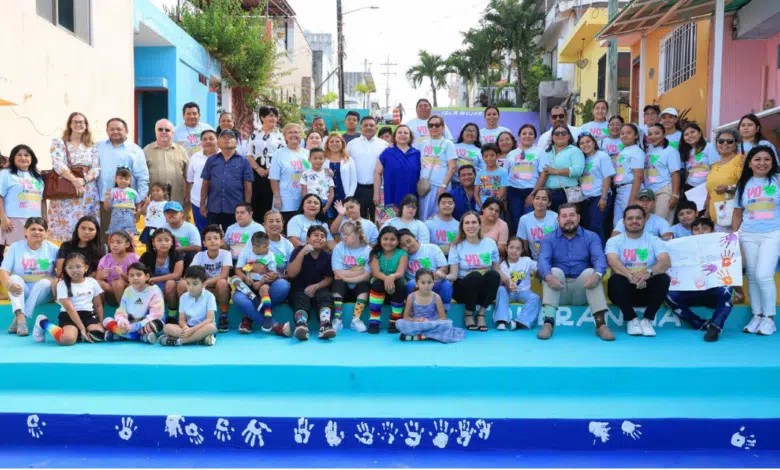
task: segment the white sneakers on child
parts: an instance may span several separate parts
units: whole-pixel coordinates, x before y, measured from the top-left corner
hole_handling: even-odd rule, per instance
[[[46,315],[40,314],[42,315],[38,315],[35,321],[32,334],[34,341],[41,343],[45,341],[45,332],[41,325],[41,320],[47,319]]]
[[[655,337],[656,333],[652,324],[651,320],[643,318],[640,322],[640,326],[642,331],[642,335],[646,337]]]
[[[359,333],[363,333],[367,331],[367,327],[366,326],[359,317],[353,317],[350,324],[350,328],[355,331]]]
[[[633,336],[639,336],[643,335],[642,326],[641,328],[640,321],[637,317],[627,322],[627,334]]]
[[[333,330],[337,333],[340,333],[343,329],[343,320],[340,318],[334,318],[332,322],[332,326]]]

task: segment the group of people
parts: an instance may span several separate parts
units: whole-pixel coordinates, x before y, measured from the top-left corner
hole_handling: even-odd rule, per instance
[[[343,303],[356,302],[349,327],[357,332],[379,333],[383,304],[390,303],[389,331],[404,340],[459,341],[466,334],[446,317],[452,299],[464,305],[465,330],[487,331],[486,313],[491,307],[497,330],[529,329],[540,319],[538,339],[552,338],[558,305],[590,305],[599,339],[610,341],[616,337],[606,324],[607,297],[621,310],[630,335],[655,336],[653,318],[664,302],[712,341],[718,339],[737,292],[728,286],[712,292],[669,292],[667,240],[718,231],[739,233],[748,279],[753,316],[745,332],[773,335],[776,293],[773,275],[780,251],[780,199],[776,150],[762,135],[760,121],[753,115],[744,116],[737,130],[720,130],[712,146],[694,122],[680,129],[675,108],[645,107],[645,127],[623,122],[619,114],[608,118],[608,104],[600,99],[593,107],[594,120],[578,128],[567,125],[567,111],[560,106],[551,109],[551,129],[538,137],[534,125],[522,125],[516,135],[501,125],[499,108],[485,108],[485,128],[469,122],[456,138],[425,99],[418,101],[416,118],[393,129],[377,129],[375,118],[347,112],[345,133],[327,133],[323,119],[315,119],[309,131],[291,122],[278,131],[279,110],[260,107],[261,129],[243,139],[230,113],[222,113],[217,130],[201,121],[197,103],[185,104],[180,128],[164,118],[155,124],[156,141],[142,149],[127,140],[127,124],[118,117],[107,122],[108,140],[94,144],[85,115],[72,113],[62,137],[52,141],[53,172],[76,187],[76,197],[43,200],[44,185],[34,150],[22,144],[14,148],[0,176],[0,242],[8,247],[0,269],[0,283],[9,290],[14,316],[9,332],[25,337],[36,306],[54,299],[62,306],[58,323],[37,315],[32,333],[37,342],[50,335],[59,343],[135,340],[166,345],[215,344],[217,332],[229,332],[228,307],[231,301],[244,313],[238,332],[251,333],[256,328],[282,336],[308,340],[310,314],[319,320],[318,338],[333,339],[343,328]],[[294,313],[293,323],[275,322],[272,307],[288,301]],[[683,192],[704,184],[708,195],[703,212]],[[689,307],[704,304],[715,309],[712,319],[703,321]],[[542,298],[530,289],[535,275],[543,282]],[[104,317],[103,303],[119,306],[114,317]],[[134,247],[138,240],[147,247],[140,259]],[[515,316],[509,302],[524,303]],[[601,280],[611,270],[605,294]],[[636,306],[646,307],[641,321]]]

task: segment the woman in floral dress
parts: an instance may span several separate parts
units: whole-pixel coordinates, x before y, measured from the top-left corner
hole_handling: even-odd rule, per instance
[[[69,240],[77,222],[82,216],[91,215],[99,219],[100,215],[98,192],[96,180],[100,172],[99,159],[97,149],[92,140],[87,118],[82,113],[74,112],[69,116],[62,138],[53,139],[50,151],[53,169],[57,174],[73,183],[77,190],[79,196],[73,199],[53,200],[48,202],[48,222],[50,233],[50,240],[60,243]],[[76,178],[70,170],[68,166],[84,166],[90,170],[82,178]]]

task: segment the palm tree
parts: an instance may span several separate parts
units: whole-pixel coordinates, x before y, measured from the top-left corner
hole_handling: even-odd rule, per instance
[[[419,50],[420,63],[409,68],[406,72],[406,76],[414,88],[419,87],[426,78],[430,79],[433,96],[433,107],[438,106],[436,92],[438,88],[442,88],[446,86],[446,78],[449,68],[445,60],[439,55],[430,53],[424,50]]]
[[[363,106],[367,108],[368,108],[367,103],[367,97],[370,93],[371,92],[371,88],[367,85],[364,83],[360,83],[354,87],[354,90],[362,95],[363,99]]]
[[[465,82],[467,94],[466,99],[466,107],[470,107],[470,101],[473,81],[476,77],[477,72],[467,51],[463,50],[460,50],[452,53],[447,62],[451,72],[455,73]]]
[[[473,67],[474,77],[478,83],[482,83],[486,86],[490,87],[490,68],[501,63],[499,53],[500,47],[496,45],[496,37],[494,33],[488,29],[472,29],[468,31],[461,33],[463,37],[463,44],[466,46],[465,53]],[[493,96],[489,96],[491,105]]]

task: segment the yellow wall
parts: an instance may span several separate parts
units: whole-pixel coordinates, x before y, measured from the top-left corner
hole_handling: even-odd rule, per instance
[[[31,146],[40,160],[39,168],[51,168],[49,149],[52,138],[61,136],[68,115],[74,111],[80,111],[88,117],[93,136],[97,139],[106,139],[105,127],[108,119],[115,116],[121,117],[128,122],[132,139],[134,120],[133,6],[133,0],[92,1],[92,45],[86,43],[65,29],[54,25],[37,15],[35,0],[15,0],[3,2],[3,12],[0,16],[0,44],[4,44],[0,72],[0,99],[6,99],[18,105],[0,106],[0,150],[6,156],[15,145],[23,143]]]
[[[709,68],[709,45],[711,32],[709,19],[697,23],[697,56],[696,71],[693,77],[674,88],[659,96],[658,93],[659,51],[661,39],[674,28],[660,29],[651,33],[647,39],[647,52],[648,60],[646,64],[647,75],[645,93],[645,104],[657,104],[663,109],[667,107],[674,107],[679,111],[691,107],[687,119],[697,121],[702,127],[706,126],[707,120],[708,72]],[[639,57],[640,43],[636,42],[632,47],[632,58]],[[655,69],[651,79],[650,75],[650,69]]]
[[[585,48],[581,57],[589,59],[588,65],[584,69],[576,68],[575,76],[576,80],[574,89],[580,91],[580,97],[579,101],[583,103],[589,99],[593,100],[597,100],[598,84],[598,62],[603,55],[607,53],[607,47],[600,47],[600,41],[591,41]],[[618,48],[619,52],[630,52],[630,48]],[[577,125],[584,124],[581,119],[577,116]],[[609,87],[609,79],[607,75],[607,82],[605,90]],[[614,110],[610,110],[609,116],[614,114]]]

